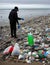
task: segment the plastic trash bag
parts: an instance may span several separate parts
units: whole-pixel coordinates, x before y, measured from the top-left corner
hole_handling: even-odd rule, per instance
[[[14,48],[11,54],[12,55],[19,55],[20,53],[20,48],[18,43],[17,42],[14,46]]]
[[[11,53],[13,50],[13,46],[10,46],[6,48],[3,52],[4,55],[7,54]]]

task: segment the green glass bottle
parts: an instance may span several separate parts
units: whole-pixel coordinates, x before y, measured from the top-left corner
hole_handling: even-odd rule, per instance
[[[34,44],[34,38],[31,32],[29,33],[28,34],[28,44],[31,46],[35,45]]]

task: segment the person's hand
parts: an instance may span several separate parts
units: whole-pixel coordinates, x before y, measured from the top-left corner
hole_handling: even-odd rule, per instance
[[[21,20],[24,20],[24,18],[21,18]]]
[[[20,29],[20,24],[18,24],[18,29]]]

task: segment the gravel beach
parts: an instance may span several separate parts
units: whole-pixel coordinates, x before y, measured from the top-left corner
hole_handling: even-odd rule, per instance
[[[41,16],[34,18],[32,16],[32,20],[31,18],[30,20],[23,23],[21,23],[21,28],[18,30],[17,28],[17,33],[16,31],[18,38],[17,39],[11,38],[10,32],[10,28],[7,24],[7,26],[0,26],[0,57],[1,59],[2,53],[2,51],[7,47],[13,44],[14,45],[17,41],[18,44],[23,45],[24,42],[27,42],[27,35],[30,31],[37,39],[39,34],[39,33],[43,33],[44,36],[46,34],[45,30],[47,29],[45,28],[50,28],[50,15],[46,15],[48,16]],[[28,65],[28,63],[23,62],[16,60],[16,62],[14,61],[10,61],[9,59],[5,61],[4,61],[0,59],[0,64],[1,65],[17,65],[15,64],[20,65]],[[36,62],[36,61],[32,63],[29,64],[32,65],[34,64],[35,65],[42,65],[42,63],[40,62]],[[50,36],[50,32],[46,33]],[[35,35],[35,33],[38,33],[38,35]],[[50,65],[50,64],[46,64],[49,65]],[[50,39],[48,40],[50,41]],[[50,42],[49,42],[49,43],[50,43]]]

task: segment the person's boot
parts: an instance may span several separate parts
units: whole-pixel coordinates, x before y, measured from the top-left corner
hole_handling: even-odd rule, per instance
[[[17,38],[16,33],[14,34],[14,38]]]
[[[11,38],[15,37],[13,36],[15,35],[11,35]]]

